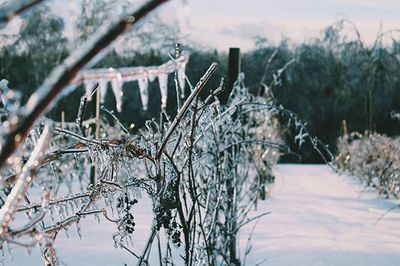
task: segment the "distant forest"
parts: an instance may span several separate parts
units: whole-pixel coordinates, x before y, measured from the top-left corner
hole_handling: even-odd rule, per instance
[[[301,44],[294,44],[287,40],[283,40],[278,44],[274,44],[261,37],[255,37],[255,49],[241,54],[241,69],[245,77],[244,81],[254,94],[264,93],[259,81],[267,70],[265,84],[271,83],[277,73],[289,60],[296,59],[281,75],[280,85],[272,90],[276,101],[297,114],[307,124],[311,134],[319,138],[335,152],[337,139],[342,133],[342,121],[345,120],[349,131],[384,133],[391,136],[400,134],[400,121],[393,120],[393,114],[400,111],[400,43],[395,31],[378,33],[375,43],[367,45],[359,34],[355,25],[346,20],[341,20],[325,29],[321,35]],[[24,102],[43,81],[49,72],[67,56],[70,50],[79,45],[81,41],[87,39],[96,29],[96,25],[105,19],[95,8],[101,10],[102,6],[88,7],[82,11],[82,16],[76,23],[78,33],[72,44],[64,35],[64,21],[51,12],[49,8],[44,6],[25,16],[19,32],[16,36],[0,35],[0,79],[8,79],[10,88],[21,91]],[[141,42],[137,49],[127,53],[120,53],[117,49],[109,52],[95,67],[114,67],[160,65],[169,59],[167,46],[173,50],[175,40],[172,36],[176,28],[157,22],[152,26],[157,34],[148,30],[142,34],[131,34],[127,40]],[[117,115],[124,124],[129,125],[133,122],[137,129],[144,125],[145,120],[158,116],[161,98],[157,83],[150,83],[150,92],[149,111],[143,112],[137,82],[124,83],[123,112]],[[220,63],[219,73],[212,78],[208,85],[209,88],[217,89],[221,77],[227,73],[228,53],[221,53],[216,50],[202,48],[192,43],[183,42],[182,48],[190,52],[190,59],[185,73],[194,84],[214,60]],[[84,92],[83,88],[79,88],[57,102],[47,116],[59,121],[63,110],[67,121],[74,121],[79,104],[79,100]],[[291,129],[285,129],[285,121],[281,121],[288,143],[302,157],[290,156],[282,156],[282,162],[322,162],[317,153],[306,144],[299,152],[294,144]],[[175,114],[176,100],[173,75],[169,76],[168,113],[173,116]],[[115,109],[115,98],[108,89],[105,106],[110,109]],[[271,63],[266,70],[266,65],[274,53]],[[159,47],[155,46],[146,43],[157,43]]]

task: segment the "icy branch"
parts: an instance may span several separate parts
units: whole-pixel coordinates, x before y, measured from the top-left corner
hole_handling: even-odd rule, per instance
[[[46,125],[40,138],[34,150],[33,150],[29,159],[23,168],[23,170],[18,179],[15,185],[8,196],[4,204],[0,210],[0,236],[3,236],[8,230],[8,225],[16,211],[21,201],[25,195],[37,172],[38,167],[44,151],[49,143],[49,139],[52,135],[52,130],[50,125]]]

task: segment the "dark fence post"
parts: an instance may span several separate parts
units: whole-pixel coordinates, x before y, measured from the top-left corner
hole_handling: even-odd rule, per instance
[[[228,70],[228,79],[227,86],[224,91],[220,94],[220,100],[222,104],[226,104],[228,100],[230,94],[233,88],[233,86],[237,79],[240,72],[241,59],[240,58],[240,48],[231,48],[229,49]]]
[[[227,208],[226,212],[230,214],[229,220],[227,224],[228,229],[232,230],[231,234],[228,238],[229,255],[229,259],[230,265],[240,265],[240,262],[237,258],[237,231],[236,233],[237,225],[237,211],[236,204],[232,202],[234,199],[235,189],[235,185],[233,180],[227,180],[227,195],[229,199]],[[227,86],[224,91],[220,94],[220,98],[221,104],[226,104],[232,91],[234,84],[237,80],[240,72],[240,48],[229,48],[228,69],[228,79]],[[233,156],[234,152],[238,147],[234,146],[226,150]],[[237,168],[237,166],[232,159],[228,159],[228,163],[233,167]]]
[[[100,87],[98,87],[96,93],[95,98],[94,96],[92,97],[93,105],[93,111],[95,120],[94,131],[94,138],[99,140],[100,136],[100,97],[101,90],[100,92]],[[92,161],[92,165],[90,169],[90,184],[94,184],[96,183],[96,179],[97,163],[96,161]]]

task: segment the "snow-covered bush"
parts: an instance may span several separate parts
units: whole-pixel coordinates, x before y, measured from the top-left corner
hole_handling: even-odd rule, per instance
[[[376,133],[367,133],[363,135],[357,133],[353,133],[339,138],[338,145],[339,153],[336,158],[336,163],[341,170],[346,171],[359,177],[365,181],[366,185],[376,188],[381,193],[387,196],[399,197],[400,187],[400,138],[392,138]]]

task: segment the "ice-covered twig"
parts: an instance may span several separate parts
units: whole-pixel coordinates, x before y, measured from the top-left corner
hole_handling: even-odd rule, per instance
[[[130,134],[129,130],[125,127],[115,115],[114,113],[106,108],[102,104],[101,109],[102,110],[109,114],[119,125],[123,130],[126,133],[130,135]]]
[[[389,213],[395,209],[398,208],[400,208],[400,204],[396,204],[398,205],[395,205],[387,210],[375,221],[373,225],[375,226],[377,224]]]
[[[135,253],[131,250],[121,243],[120,242],[119,246],[127,251],[131,254],[137,259],[140,259],[140,257]]]
[[[15,237],[23,234],[27,232],[32,229],[35,225],[42,221],[46,214],[48,210],[49,206],[49,202],[50,192],[48,191],[44,191],[43,198],[41,206],[41,210],[34,216],[36,217],[31,218],[27,224],[16,229],[14,229],[10,230],[11,235]]]
[[[238,227],[234,229],[234,231],[235,233],[239,231],[240,229],[241,228],[246,225],[252,222],[253,221],[257,220],[262,217],[266,215],[271,214],[271,212],[265,212],[263,213],[251,218],[249,218],[245,221],[237,226]]]
[[[82,135],[85,136],[85,132],[82,124],[83,122],[83,117],[85,112],[88,99],[86,93],[81,97],[77,116],[76,119],[76,123],[78,126],[80,130]],[[93,87],[92,90],[92,95],[98,88],[100,83],[96,82]]]
[[[96,139],[93,139],[81,136],[71,131],[56,127],[54,130],[59,133],[64,135],[69,136],[75,139],[84,143],[91,144],[93,144],[102,145],[106,143]]]
[[[80,218],[85,216],[103,213],[105,212],[105,209],[101,209],[99,210],[94,210],[79,212],[74,215],[67,218],[53,225],[46,227],[45,227],[43,231],[47,234],[54,233],[69,226],[74,223],[79,222]]]
[[[30,248],[35,247],[35,246],[39,241],[39,239],[34,239],[28,242],[23,242],[17,241],[11,238],[7,237],[0,237],[0,240],[3,241],[19,246],[26,248]]]
[[[209,96],[204,100],[203,104],[198,107],[198,109],[201,109],[205,107],[206,105],[210,104],[213,99],[217,96],[225,89],[226,85],[226,78],[225,76],[221,78],[220,84],[217,89],[216,89],[213,91],[211,91]]]
[[[64,155],[66,154],[77,153],[87,152],[88,150],[83,143],[77,143],[75,144],[70,146],[64,149],[57,150],[48,154],[44,155],[40,163],[39,167],[46,165],[49,163],[59,159],[60,158]],[[4,182],[7,185],[13,184],[16,181],[18,174],[14,174],[9,176],[5,177]]]
[[[221,149],[220,152],[231,148],[237,145],[244,144],[259,144],[262,146],[266,147],[270,147],[276,149],[280,151],[289,153],[291,152],[288,146],[278,143],[269,141],[252,139],[245,139],[235,142],[233,142],[226,146]]]
[[[75,200],[79,199],[86,198],[90,197],[90,193],[80,193],[74,195],[57,199],[49,201],[49,206],[57,205],[61,203],[74,201]],[[17,212],[28,211],[28,210],[40,208],[43,205],[39,203],[33,203],[26,206],[19,207],[17,210]]]
[[[246,265],[246,261],[247,257],[250,253],[252,247],[251,242],[252,237],[254,233],[254,232],[259,220],[256,220],[248,237],[246,245],[245,252],[243,260],[243,265]]]
[[[154,225],[152,229],[152,230],[146,243],[144,251],[143,251],[139,261],[137,265],[139,266],[143,265],[142,262],[143,264],[146,260],[145,259],[147,253],[149,252],[151,245],[152,244],[157,231],[155,227],[154,229]]]
[[[265,67],[263,75],[260,82],[261,86],[262,86],[266,87],[267,85],[265,84],[265,80],[267,77],[268,70],[270,65],[271,65],[272,61],[275,57],[278,51],[278,49],[275,49],[274,51],[269,58]],[[258,95],[260,94],[260,90],[259,89]]]
[[[24,197],[36,174],[44,151],[47,147],[50,139],[52,135],[52,126],[47,124],[46,124],[40,137],[37,144],[31,154],[30,158],[24,166],[22,171],[15,185],[8,196],[4,204],[0,210],[0,236],[5,235],[8,231],[8,227],[9,223],[14,215],[21,201]]]

